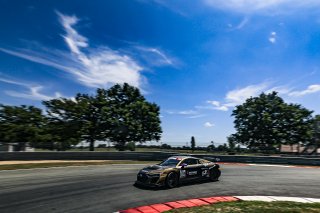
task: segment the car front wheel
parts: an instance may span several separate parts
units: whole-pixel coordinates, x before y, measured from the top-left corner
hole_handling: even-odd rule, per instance
[[[179,179],[177,173],[173,172],[170,172],[167,177],[166,180],[166,186],[169,188],[173,188],[177,186],[179,182]]]
[[[221,174],[221,171],[218,169],[211,169],[210,172],[210,176],[209,176],[211,181],[217,181],[219,178]]]

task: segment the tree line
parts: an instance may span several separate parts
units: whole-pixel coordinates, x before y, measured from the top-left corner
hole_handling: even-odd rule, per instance
[[[160,109],[158,105],[148,102],[140,92],[138,88],[133,87],[126,83],[122,84],[117,84],[107,90],[101,88],[97,89],[94,95],[78,93],[74,98],[59,98],[41,102],[45,108],[45,113],[38,107],[22,105],[18,106],[0,105],[0,142],[9,143],[18,143],[18,150],[22,149],[28,142],[32,147],[53,150],[67,150],[83,141],[89,142],[90,151],[94,151],[95,141],[111,141],[118,150],[124,150],[127,143],[143,143],[147,141],[160,140],[162,132],[160,117]]]

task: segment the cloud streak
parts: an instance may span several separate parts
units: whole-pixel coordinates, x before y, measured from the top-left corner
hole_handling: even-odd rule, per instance
[[[314,84],[316,85],[311,85],[307,87],[307,89],[299,91],[293,91],[287,94],[290,96],[297,97],[305,96],[306,95],[315,93],[320,92],[320,85],[318,84]]]
[[[2,82],[15,85],[20,86],[26,89],[26,91],[20,92],[8,90],[4,91],[5,93],[6,94],[13,97],[22,98],[32,100],[40,100],[40,101],[44,100],[48,100],[62,97],[62,96],[59,92],[55,92],[55,95],[53,96],[47,95],[41,92],[44,88],[43,86],[30,83],[27,83],[13,80],[2,78],[0,78],[0,82]]]
[[[219,101],[213,100],[206,101],[210,105],[204,106],[196,106],[197,109],[214,110],[227,111],[232,108],[245,102],[248,98],[252,97],[256,97],[262,93],[270,93],[274,91],[278,92],[278,94],[284,97],[295,97],[297,98],[312,94],[319,93],[320,91],[320,84],[316,84],[310,85],[304,90],[295,90],[287,86],[272,86],[271,83],[266,82],[254,85],[250,85],[242,88],[236,89],[229,91],[225,96],[223,104]]]
[[[95,48],[90,47],[89,39],[80,34],[76,29],[77,24],[79,24],[80,19],[74,15],[70,16],[66,15],[56,11],[59,21],[65,33],[61,36],[69,49],[69,52],[41,47],[38,51],[20,48],[21,49],[10,49],[0,48],[2,52],[40,64],[46,65],[65,72],[71,75],[71,78],[77,80],[79,83],[88,87],[108,87],[118,83],[128,83],[133,86],[141,88],[146,81],[146,80],[141,73],[145,68],[141,66],[139,62],[128,54],[123,53],[118,50],[114,50],[106,46],[99,46]],[[152,53],[152,57],[149,61],[155,62],[157,66],[161,66],[166,65],[173,66],[174,62],[162,51],[156,48],[153,48],[140,46],[140,51],[143,50],[145,52]]]
[[[213,8],[230,11],[247,14],[252,13],[262,12],[275,13],[287,13],[293,11],[300,10],[304,8],[311,8],[320,7],[320,2],[317,0],[310,0],[306,1],[296,0],[204,0],[205,5]]]

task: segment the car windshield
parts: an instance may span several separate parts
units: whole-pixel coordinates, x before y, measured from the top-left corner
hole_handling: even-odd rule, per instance
[[[174,158],[170,158],[164,161],[159,164],[161,166],[175,166],[181,161],[178,159]]]

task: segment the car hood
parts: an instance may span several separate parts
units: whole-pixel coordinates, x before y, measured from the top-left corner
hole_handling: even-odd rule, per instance
[[[175,166],[165,166],[155,165],[151,165],[149,166],[148,166],[142,169],[141,172],[148,173],[159,173],[168,168],[171,168]]]

